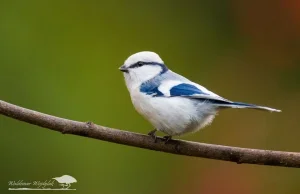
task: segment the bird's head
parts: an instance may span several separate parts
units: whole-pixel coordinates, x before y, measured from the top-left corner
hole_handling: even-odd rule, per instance
[[[139,52],[132,55],[126,59],[124,65],[123,65],[118,69],[123,72],[127,86],[128,87],[138,86],[144,82],[153,78],[163,73],[164,73],[169,70],[168,69],[158,54],[148,51],[141,51],[143,52]]]

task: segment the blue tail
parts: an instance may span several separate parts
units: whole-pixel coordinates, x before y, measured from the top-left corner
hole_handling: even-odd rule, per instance
[[[220,107],[237,108],[243,108],[256,109],[268,111],[273,112],[281,112],[281,110],[276,109],[268,107],[262,106],[251,104],[244,103],[240,102],[231,102],[216,100],[208,100],[215,105],[219,106]]]

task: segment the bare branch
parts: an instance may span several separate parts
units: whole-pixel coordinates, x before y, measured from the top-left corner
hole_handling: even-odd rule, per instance
[[[240,164],[242,163],[277,166],[290,167],[300,168],[300,153],[265,150],[243,148],[209,144],[192,142],[179,140],[170,140],[166,145],[160,137],[156,143],[155,143],[152,138],[146,135],[96,125],[92,123],[78,122],[49,115],[23,108],[0,100],[0,114],[22,121],[53,130],[66,134],[70,134],[82,136],[125,145],[170,153],[174,154],[221,160],[235,162]]]

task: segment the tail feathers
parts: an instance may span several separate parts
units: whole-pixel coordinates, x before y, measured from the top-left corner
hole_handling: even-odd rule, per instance
[[[239,102],[223,102],[221,103],[216,103],[217,105],[221,107],[238,108],[244,108],[255,109],[268,111],[273,112],[281,112],[281,110],[276,109],[263,106],[253,105],[255,104],[250,104]]]

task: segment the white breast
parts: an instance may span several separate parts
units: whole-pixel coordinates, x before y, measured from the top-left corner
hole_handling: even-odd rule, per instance
[[[134,106],[136,110],[148,120],[156,129],[161,131],[169,135],[180,135],[186,133],[195,131],[203,127],[207,124],[211,122],[214,117],[215,111],[212,111],[211,106],[204,103],[195,104],[195,101],[187,98],[179,97],[153,97],[140,92],[138,88],[130,91],[132,101]],[[205,112],[201,112],[202,109]]]

